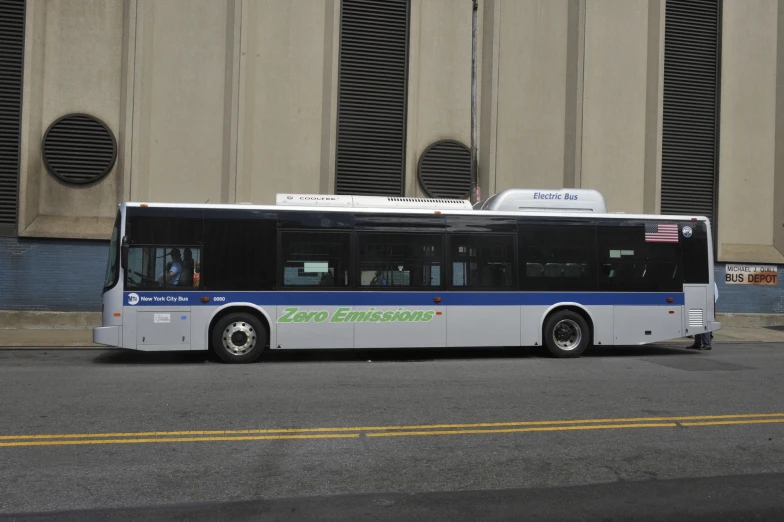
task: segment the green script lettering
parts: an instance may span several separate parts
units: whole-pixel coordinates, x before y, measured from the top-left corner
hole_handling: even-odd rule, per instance
[[[288,323],[292,322],[291,316],[292,317],[299,309],[297,308],[288,308],[284,309],[284,315],[279,318],[278,321],[280,323]]]
[[[346,322],[360,322],[364,319],[365,313],[363,312],[358,312],[354,311],[356,312],[350,312],[347,317]]]
[[[335,313],[330,321],[330,322],[335,323],[340,323],[344,322],[345,317],[350,310],[350,308],[338,308],[338,309]]]

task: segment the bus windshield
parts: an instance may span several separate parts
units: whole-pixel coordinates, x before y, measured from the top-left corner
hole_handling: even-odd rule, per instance
[[[104,291],[109,290],[117,284],[119,277],[119,254],[120,214],[118,213],[113,229],[109,249],[108,259],[104,285]]]

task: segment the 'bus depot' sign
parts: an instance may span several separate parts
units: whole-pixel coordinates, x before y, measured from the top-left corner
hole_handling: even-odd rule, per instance
[[[776,265],[750,265],[728,264],[725,267],[725,283],[730,284],[764,285],[777,286],[777,281],[778,270]]]

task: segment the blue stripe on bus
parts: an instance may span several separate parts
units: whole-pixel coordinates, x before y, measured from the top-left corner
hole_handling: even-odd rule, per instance
[[[684,304],[684,294],[680,292],[666,293],[602,292],[403,292],[396,291],[384,292],[363,292],[345,291],[328,292],[308,291],[280,292],[124,292],[124,303],[131,306],[131,295],[139,296],[136,306],[166,306],[170,305],[213,306],[236,302],[273,306],[434,306],[434,297],[441,297],[440,306],[547,306],[563,302],[579,303],[584,305],[647,306],[676,306]],[[200,301],[204,296],[210,298],[207,303]]]

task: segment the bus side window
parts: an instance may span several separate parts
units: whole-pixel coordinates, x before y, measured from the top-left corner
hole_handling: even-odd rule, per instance
[[[599,260],[602,266],[599,278],[599,290],[629,292],[659,292],[682,291],[682,281],[679,268],[680,264],[680,245],[676,242],[646,241],[644,222],[602,222],[597,228],[597,238]]]
[[[204,258],[199,271],[199,276],[205,289],[213,291],[265,291],[274,290],[276,285],[277,241],[277,221],[269,216],[259,215],[244,218],[218,210],[205,211],[205,239]]]
[[[544,269],[541,263],[526,263],[526,277],[543,277],[544,273]]]
[[[283,231],[281,235],[281,243],[283,264],[282,269],[283,273],[282,277],[283,287],[318,287],[337,288],[349,286],[350,246],[351,234],[344,232],[327,232]]]
[[[561,291],[596,291],[595,226],[591,221],[557,222],[538,222],[531,220],[526,220],[519,225],[520,272],[520,290]]]
[[[682,251],[683,279],[685,284],[708,284],[710,276],[709,271],[708,240],[707,227],[704,221],[682,223],[679,227],[680,230],[687,225],[694,230],[690,238],[681,238]]]
[[[435,288],[441,286],[441,268],[443,261],[442,245],[443,236],[439,234],[425,233],[411,233],[405,234],[381,232],[358,232],[360,275],[360,286],[381,290],[397,288]]]
[[[201,213],[197,211],[188,211],[189,216],[173,215],[171,209],[129,209],[128,220],[129,249],[128,254],[128,264],[125,274],[125,288],[129,290],[191,290],[198,289],[196,273],[197,265],[201,260],[203,233]]]
[[[451,287],[456,288],[490,289],[497,290],[511,290],[516,287],[515,276],[515,239],[513,235],[503,234],[450,234],[449,239],[449,259],[452,272],[451,281]]]

